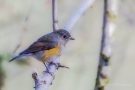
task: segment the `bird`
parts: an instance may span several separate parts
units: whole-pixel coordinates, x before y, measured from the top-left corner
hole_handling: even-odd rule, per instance
[[[47,69],[46,63],[48,63],[51,57],[62,55],[61,54],[63,47],[65,47],[65,46],[70,40],[74,40],[74,39],[68,31],[64,29],[58,29],[58,30],[51,32],[41,37],[29,46],[28,48],[21,52],[16,56],[9,60],[9,62],[14,61],[20,60],[21,57],[26,56],[31,56],[37,59],[42,62],[43,62]]]

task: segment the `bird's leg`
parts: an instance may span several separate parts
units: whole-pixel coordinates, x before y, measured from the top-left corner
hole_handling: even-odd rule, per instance
[[[54,81],[55,77],[49,70],[45,62],[43,61],[42,61],[46,69],[45,73],[47,73],[51,75]],[[50,84],[52,85],[52,81]]]
[[[70,68],[59,63],[58,64],[58,69],[61,68],[65,68],[69,69]]]
[[[50,72],[45,62],[43,61],[42,61],[46,69],[45,73],[46,72],[48,73],[54,78],[53,74]]]

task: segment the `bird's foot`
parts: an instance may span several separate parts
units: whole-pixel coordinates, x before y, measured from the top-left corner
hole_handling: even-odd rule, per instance
[[[70,68],[59,63],[55,63],[51,62],[49,63],[52,64],[56,66],[57,70],[60,68],[65,68],[69,69]]]

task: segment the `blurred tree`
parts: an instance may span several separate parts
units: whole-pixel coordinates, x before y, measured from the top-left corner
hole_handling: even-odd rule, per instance
[[[6,72],[5,74],[6,71],[5,72],[2,66],[3,61],[6,60],[8,61],[9,59],[10,58],[14,56],[10,54],[1,54],[0,57],[0,90],[2,90],[3,85],[4,87],[4,81],[6,76]],[[16,64],[21,65],[19,66],[24,65],[28,65],[29,64],[25,58],[20,59],[22,60],[16,62]]]
[[[1,54],[0,57],[0,90],[1,90],[3,85],[4,85],[5,74],[3,68],[2,70],[2,66],[3,58]]]

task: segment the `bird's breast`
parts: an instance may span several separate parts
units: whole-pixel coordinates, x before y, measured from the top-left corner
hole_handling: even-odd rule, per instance
[[[42,51],[37,53],[36,56],[36,58],[45,62],[47,61],[52,57],[61,55],[62,49],[61,43],[60,45],[59,43],[56,47],[51,49]]]

